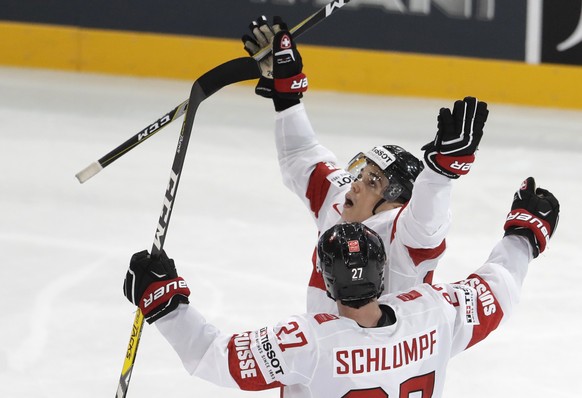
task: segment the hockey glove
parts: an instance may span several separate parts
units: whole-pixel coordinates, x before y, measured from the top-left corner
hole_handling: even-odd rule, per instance
[[[504,226],[505,232],[505,236],[510,235],[519,235],[527,237],[533,249],[533,254],[534,258],[544,251],[557,226],[560,206],[558,201],[552,193],[544,189],[536,188],[534,177],[529,177],[522,184],[520,188],[514,195],[513,202]]]
[[[455,102],[452,114],[449,108],[441,108],[438,117],[438,129],[434,141],[423,146],[425,163],[432,170],[451,179],[456,179],[469,172],[475,158],[475,154],[483,134],[483,129],[488,116],[487,103],[478,101],[475,97],[465,97],[463,101],[459,100]]]
[[[279,20],[270,27],[265,16],[260,17],[249,25],[250,35],[246,34],[241,37],[244,44],[244,48],[251,57],[265,47],[271,45],[276,32],[281,30],[281,21]],[[273,73],[273,55],[269,54],[259,61],[259,65],[261,72],[261,76],[255,89],[255,93],[266,98],[272,98],[274,90]]]
[[[184,279],[178,276],[173,260],[168,258],[164,250],[158,258],[152,258],[146,250],[133,254],[131,259],[129,269],[124,280],[123,291],[128,300],[139,307],[148,323],[152,323],[176,309],[179,303],[189,304],[190,291]]]
[[[273,71],[274,83],[276,94],[279,98],[298,99],[302,97],[302,93],[308,89],[308,81],[306,76],[302,72],[303,67],[302,58],[296,47],[291,35],[284,24],[281,25],[282,30],[276,34],[273,40]]]
[[[303,93],[308,87],[308,79],[302,72],[302,58],[296,47],[285,23],[278,17],[274,17],[273,25],[269,26],[264,16],[250,24],[251,35],[244,35],[242,39],[245,44],[245,49],[251,56],[270,43],[272,44],[272,54],[259,62],[262,74],[255,89],[257,94],[267,98],[273,98],[276,110],[280,111],[298,103]]]

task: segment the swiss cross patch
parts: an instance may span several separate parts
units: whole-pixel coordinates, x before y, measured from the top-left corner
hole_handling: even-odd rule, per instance
[[[291,46],[291,41],[290,37],[286,34],[281,37],[280,46],[283,49],[289,49]]]
[[[349,252],[351,253],[356,252],[360,252],[359,240],[352,240],[347,242]]]

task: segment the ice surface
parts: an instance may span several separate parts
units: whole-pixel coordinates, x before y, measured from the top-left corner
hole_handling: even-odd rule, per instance
[[[182,119],[174,123],[82,185],[74,175],[187,98],[191,82],[0,68],[0,183],[2,283],[0,293],[0,398],[114,397],[134,314],[132,307],[122,295],[121,285],[131,253],[151,247]],[[490,104],[491,113],[473,172],[454,183],[453,226],[448,241],[449,249],[436,274],[438,282],[462,279],[481,264],[501,234],[501,227],[515,190],[526,176],[535,175],[539,184],[552,190],[562,203],[560,226],[549,250],[532,264],[516,314],[486,341],[450,361],[445,397],[582,397],[580,346],[582,339],[582,267],[579,263],[581,214],[582,112]],[[191,301],[216,325],[228,333],[252,329],[304,310],[305,290],[316,231],[302,204],[281,184],[272,132],[274,116],[271,103],[255,96],[251,86],[236,86],[222,90],[202,104],[198,113],[165,247],[192,288]],[[438,109],[469,93],[456,93],[442,100],[350,95],[316,91],[316,81],[304,100],[321,142],[336,152],[341,162],[377,144],[398,143],[420,156],[420,147],[434,136]],[[146,325],[127,397],[255,396],[278,397],[277,390],[255,393],[223,389],[190,377],[155,328]]]

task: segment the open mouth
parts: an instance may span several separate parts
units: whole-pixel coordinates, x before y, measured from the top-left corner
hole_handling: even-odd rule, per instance
[[[344,209],[347,208],[351,208],[353,206],[353,202],[350,198],[346,196],[345,198]]]

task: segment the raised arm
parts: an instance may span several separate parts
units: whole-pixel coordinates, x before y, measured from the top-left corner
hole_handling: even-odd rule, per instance
[[[471,96],[455,102],[452,112],[447,108],[441,108],[438,117],[437,133],[433,141],[423,147],[425,151],[424,160],[425,167],[416,178],[409,201],[397,217],[391,234],[388,275],[386,279],[387,292],[398,291],[424,282],[431,283],[433,273],[446,249],[446,239],[451,223],[451,201],[453,180],[468,172],[483,134],[483,127],[488,115],[487,104]]]
[[[410,202],[400,218],[397,230],[406,246],[414,248],[427,248],[434,247],[440,244],[447,234],[450,223],[450,214],[452,181],[469,172],[475,158],[475,154],[483,135],[484,126],[488,116],[487,104],[471,96],[455,102],[452,111],[448,108],[441,108],[438,115],[437,132],[433,141],[423,146],[425,167],[416,180]]]
[[[326,148],[319,144],[304,107],[300,100],[307,89],[308,81],[303,72],[302,58],[286,25],[280,18],[275,17],[272,26],[263,16],[250,24],[250,33],[243,36],[243,42],[248,53],[252,55],[267,43],[272,43],[273,53],[261,62],[262,76],[257,85],[255,91],[258,95],[272,99],[276,111],[275,138],[280,168],[284,184],[299,197],[312,212],[315,218],[319,219],[320,212],[332,183],[338,186],[351,183],[349,174],[336,166],[337,160],[335,155]]]
[[[184,280],[178,276],[174,263],[163,251],[159,258],[152,258],[145,250],[133,255],[124,283],[124,293],[128,300],[139,307],[148,323],[154,323],[179,356],[185,369],[192,375],[199,377],[221,386],[251,390],[261,390],[280,387],[286,385],[306,382],[311,371],[311,364],[308,360],[316,349],[316,343],[312,343],[309,324],[303,317],[293,317],[272,327],[267,327],[236,334],[225,334],[209,323],[204,318],[194,307],[190,306],[188,298],[190,291]],[[285,349],[292,346],[293,350]]]
[[[528,264],[547,248],[547,243],[557,227],[559,215],[559,203],[553,194],[544,189],[536,188],[534,179],[530,177],[523,182],[519,190],[515,193],[512,205],[504,226],[505,232],[504,238],[495,246],[485,264],[464,280],[455,284],[445,286],[448,295],[453,298],[452,302],[460,303],[454,310],[456,314],[454,332],[453,355],[477,343],[487,337],[503,321],[512,314],[519,300],[521,288],[528,269]]]

